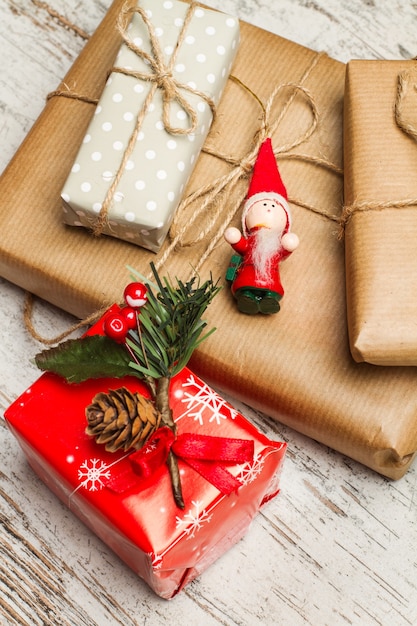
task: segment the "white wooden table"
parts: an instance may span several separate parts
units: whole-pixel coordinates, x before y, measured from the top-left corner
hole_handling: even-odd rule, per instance
[[[155,626],[160,625],[245,626],[268,625],[417,625],[417,470],[416,466],[400,482],[391,482],[337,453],[237,404],[250,419],[267,426],[269,436],[286,439],[289,447],[282,479],[282,492],[255,520],[248,535],[173,601],[160,600],[50,493],[29,469],[14,438],[0,418],[0,625],[22,625]],[[83,33],[92,33],[111,1],[69,2],[62,0],[0,0],[0,171],[4,168],[44,105],[45,94],[55,89],[84,44]],[[207,0],[208,4],[316,50],[323,50],[344,63],[351,58],[407,59],[417,54],[417,4],[411,0],[314,0]],[[30,360],[40,347],[26,332],[22,319],[23,291],[0,279],[0,402],[3,410],[39,375]],[[73,319],[45,303],[39,305],[36,315],[38,328],[46,333],[63,330]],[[54,11],[79,28],[67,27]]]

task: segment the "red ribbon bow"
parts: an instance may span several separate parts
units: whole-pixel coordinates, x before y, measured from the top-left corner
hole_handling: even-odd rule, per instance
[[[174,433],[167,427],[160,427],[150,438],[143,448],[131,454],[129,458],[131,469],[129,468],[109,480],[107,486],[117,493],[121,493],[136,485],[138,480],[144,480],[152,476],[166,462],[170,449],[179,458],[184,461],[214,486],[223,494],[228,495],[238,489],[242,483],[225,468],[224,464],[236,464],[251,461],[254,456],[254,440],[246,440],[185,433],[175,437]]]

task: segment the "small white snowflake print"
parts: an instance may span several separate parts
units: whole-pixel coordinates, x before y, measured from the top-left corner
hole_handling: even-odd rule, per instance
[[[150,559],[151,563],[151,565],[154,570],[159,569],[162,567],[163,560],[163,556],[151,552],[147,554]]]
[[[155,451],[157,447],[157,443],[156,441],[152,441],[147,443],[146,443],[142,450],[145,455],[149,454]]]
[[[212,515],[205,510],[201,509],[202,503],[198,501],[191,501],[194,508],[189,510],[189,512],[185,514],[183,518],[176,517],[176,528],[182,528],[187,536],[187,539],[193,538],[203,525],[207,524],[211,521]]]
[[[237,477],[238,479],[243,485],[251,483],[257,479],[263,469],[264,463],[264,459],[259,455],[255,455],[252,461],[249,461],[244,464],[239,466],[239,469]]]
[[[214,422],[220,426],[221,421],[229,418],[234,419],[239,413],[224,399],[205,383],[202,381],[197,381],[191,373],[182,387],[193,387],[193,391],[185,392],[182,402],[186,404],[187,408],[186,412],[181,417],[186,415],[191,417],[201,425],[203,425],[205,416],[210,423]]]
[[[96,491],[102,489],[104,485],[103,479],[109,479],[111,475],[107,465],[101,460],[93,458],[94,459],[85,460],[80,467],[78,471],[78,480],[81,480],[80,486],[85,488],[89,491]]]

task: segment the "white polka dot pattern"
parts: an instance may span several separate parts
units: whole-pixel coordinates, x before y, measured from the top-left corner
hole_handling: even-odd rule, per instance
[[[162,94],[158,88],[145,116],[133,151],[130,155],[109,209],[109,227],[105,233],[137,244],[156,252],[163,243],[182,194],[194,167],[212,122],[212,113],[205,100],[185,90],[181,92],[195,110],[198,118],[198,127],[192,135],[172,135],[165,130],[162,120]],[[68,224],[90,228],[100,211],[108,190],[117,173],[140,111],[151,88],[151,83],[113,72],[108,81],[62,193],[64,208],[64,221]],[[218,104],[237,51],[239,35],[238,20],[222,13],[199,7],[194,13],[174,63],[174,76],[178,81],[206,94]],[[151,18],[167,64],[174,49],[188,8],[186,3],[173,0],[141,0],[141,5]],[[150,67],[123,44],[115,64],[149,74]],[[140,17],[136,13],[128,30],[129,37],[151,54],[149,35]],[[188,116],[177,103],[173,101],[170,112],[170,126],[186,129],[190,126]]]

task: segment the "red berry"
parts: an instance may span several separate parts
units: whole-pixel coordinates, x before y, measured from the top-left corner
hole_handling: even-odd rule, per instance
[[[137,327],[137,312],[134,308],[130,307],[125,307],[120,310],[120,314],[125,320],[129,329],[136,329]]]
[[[123,342],[127,334],[128,330],[128,325],[126,319],[119,313],[114,313],[108,315],[105,319],[103,325],[105,334],[110,338],[114,340],[119,342]]]
[[[138,282],[134,282],[127,285],[124,291],[124,299],[127,305],[132,308],[137,309],[146,304],[147,298],[147,287],[142,283]]]

